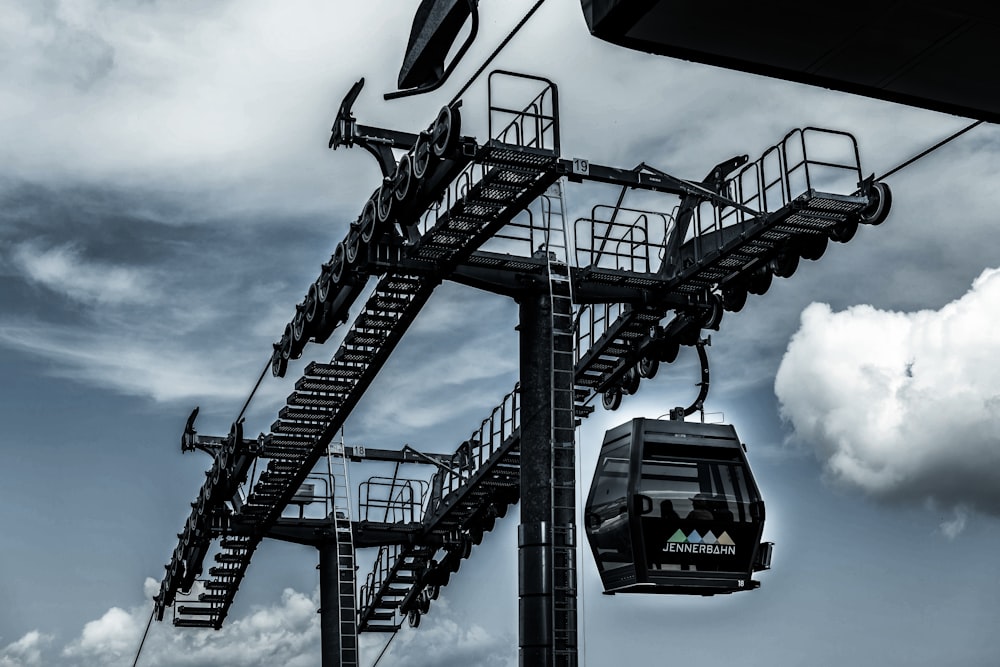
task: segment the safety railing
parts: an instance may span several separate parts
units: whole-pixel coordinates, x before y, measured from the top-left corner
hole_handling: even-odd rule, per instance
[[[389,523],[408,523],[420,521],[426,493],[429,486],[427,480],[374,476],[359,485],[360,507],[361,520]]]
[[[433,514],[452,493],[464,487],[467,482],[482,466],[519,428],[520,406],[520,390],[518,385],[514,390],[505,396],[503,400],[456,451],[446,468],[439,469],[432,478],[426,509],[426,514]]]
[[[359,610],[370,609],[377,601],[378,595],[385,583],[390,580],[392,573],[398,562],[402,546],[398,544],[390,544],[381,546],[372,569],[367,576],[365,581],[360,590],[358,598]],[[398,619],[394,624],[399,625]]]
[[[576,356],[576,361],[579,361],[580,357],[588,352],[613,323],[617,321],[625,311],[625,305],[621,303],[601,303],[597,304],[588,304],[581,307],[577,316],[576,329],[577,333]]]
[[[807,127],[790,131],[781,141],[764,151],[758,160],[746,165],[726,181],[722,193],[742,206],[721,205],[705,200],[695,209],[684,242],[692,241],[695,262],[720,249],[724,238],[715,232],[730,226],[752,223],[766,213],[771,213],[791,204],[797,197],[812,192],[847,194],[856,192],[862,179],[859,149],[855,138],[847,132],[813,127]]]
[[[662,253],[664,241],[672,231],[673,220],[671,215],[660,212],[605,205],[597,205],[592,208],[590,217],[577,219],[574,226],[577,266],[601,268],[639,273],[648,273],[652,271],[655,263]]]
[[[506,144],[553,151],[558,155],[560,147],[558,107],[558,90],[553,82],[545,78],[496,69],[488,77],[489,135],[490,139]],[[507,99],[511,97],[529,98],[525,105],[500,105],[496,100],[501,97]]]
[[[328,517],[334,509],[331,485],[333,480],[327,475],[312,474],[307,476],[288,502],[285,511],[292,507],[297,508],[299,518],[303,518],[306,506],[314,506],[322,503],[322,517]]]
[[[813,190],[841,194],[854,192],[862,179],[859,149],[855,138],[847,132],[813,127],[792,130],[779,142],[764,152],[758,160],[747,165],[727,180],[727,193],[730,198],[755,211],[770,212],[789,204],[798,196]],[[734,207],[723,208],[714,223],[720,227],[745,221],[753,215]]]

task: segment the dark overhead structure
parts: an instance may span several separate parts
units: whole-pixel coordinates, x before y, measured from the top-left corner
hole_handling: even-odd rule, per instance
[[[397,82],[400,92],[388,94],[387,99],[432,91],[441,86],[448,78],[474,40],[478,32],[479,19],[477,8],[478,0],[422,0],[416,13]],[[446,64],[446,59],[464,26],[471,18],[471,26],[467,36],[450,62]]]
[[[707,3],[696,0],[581,0],[586,20],[593,35],[627,48],[839,90],[885,100],[995,122],[1000,121],[1000,58],[994,44],[1000,27],[1000,4],[983,0],[964,0],[945,2],[910,2],[898,0],[843,0],[827,4],[778,0],[765,3]]]

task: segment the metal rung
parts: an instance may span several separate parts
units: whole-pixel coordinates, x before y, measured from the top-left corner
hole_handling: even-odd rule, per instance
[[[204,583],[204,587],[208,590],[230,590],[232,586],[231,582],[228,582],[216,580],[209,580]]]
[[[383,331],[387,331],[393,328],[397,322],[397,318],[391,316],[378,314],[371,311],[364,311],[359,315],[354,324],[353,329]]]
[[[367,624],[363,629],[363,631],[370,632],[395,633],[399,630],[398,626],[394,625],[375,625]]]
[[[362,370],[356,367],[337,363],[325,364],[317,362],[312,362],[304,369],[304,375],[315,378],[332,379],[355,379],[361,376]]]
[[[214,566],[209,568],[209,573],[212,577],[221,578],[223,577],[228,578],[236,577],[238,573],[238,569],[236,568],[216,567]]]
[[[243,562],[247,559],[245,554],[230,554],[222,552],[215,554],[214,560],[219,563],[231,563],[238,564]]]
[[[175,627],[198,628],[214,628],[214,622],[209,620],[201,619],[195,619],[173,618],[173,624]]]
[[[351,329],[345,337],[343,344],[358,347],[379,347],[386,341],[386,335],[379,333],[369,333],[355,329]]]
[[[373,351],[360,349],[350,349],[345,347],[341,347],[334,356],[334,361],[341,361],[354,364],[368,364],[371,360],[373,356]]]
[[[299,391],[319,392],[327,394],[346,394],[353,390],[355,383],[345,382],[340,380],[311,377],[302,377],[295,383],[295,389]]]
[[[325,430],[325,425],[321,424],[298,422],[292,422],[279,419],[274,422],[270,428],[272,433],[309,435],[317,436]]]
[[[312,407],[331,411],[334,411],[342,405],[342,398],[331,396],[319,396],[307,394],[293,393],[287,397],[286,402],[288,406],[297,407]]]
[[[245,549],[249,548],[249,542],[250,541],[238,538],[224,538],[220,541],[220,545],[224,548],[229,549]]]
[[[203,607],[179,606],[177,612],[180,614],[192,616],[213,616],[217,614],[218,609],[213,607]]]
[[[375,310],[386,312],[400,312],[410,305],[411,299],[391,294],[384,294],[378,293],[373,296],[369,303]]]
[[[379,291],[408,292],[414,292],[420,287],[421,283],[420,278],[398,275],[383,278],[379,283]]]
[[[329,422],[331,417],[331,410],[321,410],[305,409],[286,406],[279,411],[278,416],[281,420],[312,422]]]

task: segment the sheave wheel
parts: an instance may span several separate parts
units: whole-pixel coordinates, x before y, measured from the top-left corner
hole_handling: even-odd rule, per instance
[[[773,274],[768,266],[761,267],[751,275],[748,285],[748,292],[757,295],[763,295],[770,288],[773,278]]]
[[[429,611],[431,599],[428,591],[426,587],[419,596],[417,601],[418,609],[421,614],[425,614]]]
[[[622,378],[622,392],[629,395],[635,394],[639,387],[641,379],[636,368],[634,366],[628,369]]]
[[[336,247],[330,263],[330,279],[331,285],[340,283],[343,275],[344,268],[346,264],[346,245],[342,240]],[[328,294],[324,299],[325,301],[328,297]]]
[[[855,220],[847,220],[832,228],[830,238],[836,242],[841,243],[846,243],[853,239],[858,229],[859,223]]]
[[[361,240],[359,231],[352,227],[347,236],[345,243],[345,257],[348,264],[353,265],[357,260],[359,255]]]
[[[385,223],[391,218],[394,201],[394,188],[392,180],[388,178],[384,180],[378,192],[377,199],[377,217],[379,222]]]
[[[660,362],[656,359],[648,357],[643,357],[640,361],[637,366],[639,374],[642,378],[653,378],[657,373]]]
[[[310,285],[305,301],[305,319],[307,323],[312,323],[318,319],[318,316],[321,311],[317,285],[314,283]]]
[[[740,312],[745,305],[747,300],[747,289],[743,286],[737,285],[726,289],[723,293],[723,307],[730,312]]]
[[[287,323],[283,335],[279,344],[282,358],[287,361],[291,357],[292,334],[292,327],[291,323]]]
[[[457,109],[450,106],[444,106],[440,111],[433,127],[431,146],[434,155],[440,158],[449,154],[457,144],[460,128],[460,114]]]
[[[824,234],[811,234],[801,237],[797,242],[799,255],[805,260],[815,261],[821,258],[827,249],[829,238]]]
[[[714,330],[718,330],[725,312],[722,297],[714,294],[710,295],[710,308],[704,318],[702,324],[702,328]]]
[[[421,132],[418,136],[412,152],[413,155],[411,163],[413,176],[417,179],[421,179],[425,176],[431,160],[432,152],[430,146],[430,135],[426,132]]]
[[[614,387],[605,391],[602,395],[602,405],[606,411],[615,411],[620,407],[622,400],[622,390],[618,387]]]
[[[393,175],[393,194],[397,201],[405,201],[409,196],[413,189],[413,177],[412,160],[409,154],[404,154],[400,160]]]
[[[885,182],[874,182],[872,192],[874,199],[861,213],[861,223],[877,226],[884,222],[890,210],[892,202],[892,193],[890,187]]]
[[[288,360],[283,356],[280,344],[275,344],[275,348],[272,355],[271,366],[271,372],[274,377],[284,377],[287,367]]]
[[[377,205],[375,198],[371,198],[365,202],[359,223],[360,231],[362,242],[369,243],[375,234],[376,228]]]
[[[418,610],[412,609],[407,613],[407,617],[408,623],[410,627],[415,628],[419,627],[420,622],[421,614]]]
[[[774,275],[783,278],[788,278],[792,276],[798,267],[799,261],[799,254],[789,248],[785,248],[776,255],[771,261],[771,265]]]

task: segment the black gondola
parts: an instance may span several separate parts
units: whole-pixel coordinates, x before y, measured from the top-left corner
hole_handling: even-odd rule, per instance
[[[752,579],[752,572],[769,568],[772,544],[760,542],[764,523],[764,505],[734,427],[728,425],[639,418],[607,431],[586,506],[586,532],[607,593],[714,594],[756,589],[760,583]]]

